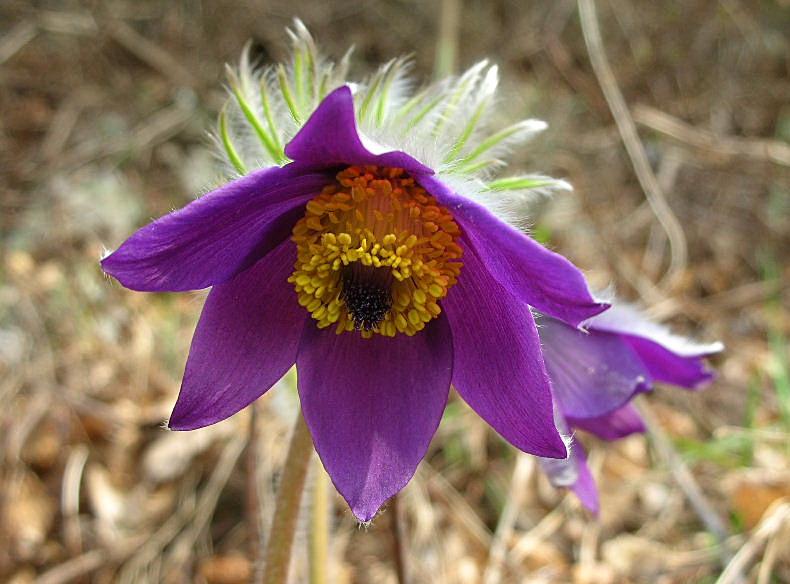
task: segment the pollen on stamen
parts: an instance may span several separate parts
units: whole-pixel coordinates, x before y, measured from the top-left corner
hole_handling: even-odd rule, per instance
[[[298,258],[290,282],[294,285],[300,304],[310,312],[320,328],[335,326],[337,333],[356,330],[366,338],[376,333],[391,337],[398,333],[414,335],[441,312],[440,302],[455,283],[462,267],[462,249],[457,242],[460,232],[449,211],[440,205],[401,168],[348,167],[338,174],[335,183],[326,187],[322,193],[307,203],[304,217],[294,226],[292,240],[297,244]]]

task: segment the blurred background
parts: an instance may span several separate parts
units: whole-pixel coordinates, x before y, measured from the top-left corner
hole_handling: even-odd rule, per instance
[[[790,332],[790,10],[788,0],[597,1],[604,49],[657,182],[657,193],[681,228],[669,241],[640,184],[585,46],[576,2],[507,0],[348,0],[182,0],[38,1],[2,0],[0,15],[0,581],[12,583],[118,582],[241,583],[254,579],[259,551],[297,402],[289,380],[255,404],[259,430],[251,436],[249,410],[216,427],[174,435],[161,429],[177,393],[202,294],[156,295],[128,292],[102,275],[97,262],[104,248],[115,248],[132,230],[218,184],[219,174],[207,135],[225,98],[223,66],[235,63],[248,39],[258,59],[276,61],[287,58],[286,28],[295,15],[303,19],[326,54],[338,59],[354,44],[353,77],[359,80],[384,60],[411,53],[418,81],[489,58],[502,67],[502,120],[528,116],[547,120],[551,128],[512,158],[512,170],[537,171],[568,179],[576,190],[541,203],[531,220],[535,235],[585,269],[595,286],[614,285],[622,298],[639,302],[679,332],[728,346],[714,361],[719,379],[700,394],[660,387],[642,403],[655,431],[607,445],[586,439],[602,494],[602,516],[595,522],[572,497],[550,487],[529,458],[518,456],[458,400],[453,398],[428,456],[400,499],[413,582],[790,582],[790,379],[787,339]],[[361,530],[315,464],[297,539],[293,582],[307,581],[307,539],[324,512],[330,519],[329,582],[395,582],[391,509]]]

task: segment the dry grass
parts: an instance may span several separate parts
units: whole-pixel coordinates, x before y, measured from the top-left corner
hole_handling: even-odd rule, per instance
[[[790,582],[790,377],[786,339],[790,336],[790,170],[786,164],[790,129],[787,1],[600,1],[597,6],[606,53],[657,183],[682,230],[688,258],[672,266],[668,241],[640,186],[585,48],[575,2],[460,1],[458,60],[464,66],[486,55],[503,66],[506,87],[503,111],[548,119],[551,130],[527,151],[516,153],[517,165],[569,178],[577,191],[545,203],[534,220],[535,232],[584,267],[598,286],[614,282],[623,297],[641,301],[680,330],[725,341],[728,351],[716,361],[719,381],[698,395],[662,387],[644,403],[655,423],[656,433],[610,445],[587,442],[602,491],[602,516],[594,522],[573,499],[550,488],[528,457],[517,456],[456,399],[452,402],[429,455],[401,498],[411,574],[415,582]],[[416,72],[425,78],[433,72],[440,5],[451,11],[455,2],[180,1],[44,2],[5,0],[0,10],[0,379],[2,450],[0,454],[0,580],[11,582],[246,582],[253,576],[257,546],[251,544],[249,460],[256,459],[262,524],[267,524],[297,399],[287,380],[256,405],[261,424],[250,448],[248,412],[203,432],[168,434],[160,426],[173,404],[201,296],[128,293],[101,275],[96,258],[148,219],[183,204],[217,179],[205,136],[222,101],[221,70],[251,37],[264,58],[284,55],[284,28],[295,14],[302,17],[328,52],[338,56],[354,42],[360,71],[400,53],[414,53]],[[345,505],[331,492],[330,582],[395,582],[390,526],[392,515],[387,508],[367,529],[358,529]],[[298,533],[294,581],[306,581],[311,492]],[[439,38],[452,43],[454,26],[451,17]],[[454,54],[444,45],[442,68]]]

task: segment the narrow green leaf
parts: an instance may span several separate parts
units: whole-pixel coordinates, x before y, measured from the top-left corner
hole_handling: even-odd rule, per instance
[[[400,107],[394,116],[394,120],[401,120],[407,117],[415,107],[425,99],[427,95],[427,91],[423,90],[416,94]]]
[[[242,93],[240,86],[231,80],[231,90],[242,112],[249,123],[253,128],[264,146],[274,160],[278,160],[279,156],[278,150],[271,138],[263,127],[260,120],[247,101]]]
[[[433,130],[434,135],[438,136],[445,123],[447,122],[451,114],[455,111],[459,104],[468,94],[471,88],[478,79],[480,71],[486,66],[486,62],[484,61],[474,66],[461,76],[457,83],[455,89],[448,98],[441,116],[439,116]]]
[[[324,99],[328,93],[329,82],[331,77],[331,71],[322,74],[318,88],[317,101],[320,101]]]
[[[360,121],[365,120],[367,115],[368,110],[373,99],[377,92],[382,79],[389,65],[389,63],[385,66],[385,70],[378,72],[372,77],[370,85],[367,90],[364,98],[359,108],[359,112],[358,117]]]
[[[489,100],[485,100],[480,103],[459,137],[455,142],[452,148],[445,158],[444,162],[449,162],[457,158],[458,155],[469,139],[480,120]]]
[[[281,141],[279,131],[274,120],[274,116],[269,96],[268,85],[265,78],[262,75],[259,84],[262,108],[269,130],[269,131],[276,153],[275,159],[278,164],[282,164],[286,159],[284,155]]]
[[[305,92],[304,57],[301,46],[295,50],[294,56],[293,68],[294,78],[294,84],[295,100],[299,107],[300,112],[305,104]]]
[[[223,107],[220,113],[218,122],[220,138],[229,160],[236,170],[241,174],[246,174],[246,168],[235,148],[230,137],[227,126],[226,111]]]
[[[406,129],[407,131],[418,125],[442,100],[445,96],[441,93],[436,96],[427,104],[420,109],[416,115],[409,120]]]
[[[477,162],[466,163],[458,165],[452,167],[452,172],[459,174],[475,174],[487,168],[491,167],[502,166],[504,163],[500,159],[484,159]]]
[[[559,187],[564,186],[562,181],[555,180],[548,177],[530,176],[515,176],[498,179],[490,182],[486,185],[487,190],[494,191],[517,190],[524,190],[548,187]]]
[[[381,90],[377,103],[376,112],[376,123],[380,126],[383,124],[389,99],[391,88],[403,64],[403,60],[397,60],[392,62],[392,67],[390,67]]]
[[[288,81],[287,74],[284,66],[280,65],[277,69],[277,76],[281,92],[290,112],[292,117],[298,125],[302,122],[301,117]]]
[[[503,142],[526,128],[526,122],[523,121],[507,127],[486,138],[469,154],[461,161],[465,164],[472,162],[485,153],[499,145]]]
[[[308,105],[311,110],[317,102],[318,96],[319,74],[315,51],[314,51],[313,47],[308,47],[306,52],[307,62],[307,67],[309,74],[309,81],[308,86],[309,92],[308,96],[309,100]]]

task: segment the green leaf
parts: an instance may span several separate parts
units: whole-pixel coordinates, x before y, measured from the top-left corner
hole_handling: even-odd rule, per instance
[[[458,154],[463,148],[479,122],[480,119],[488,104],[488,99],[480,103],[459,137],[454,144],[452,148],[443,161],[446,163],[450,162],[456,158]]]
[[[281,92],[292,117],[297,124],[301,124],[301,117],[290,86],[285,68],[282,64],[277,67],[277,76]]]
[[[520,190],[525,190],[549,187],[561,188],[565,183],[548,177],[534,176],[515,176],[495,180],[490,182],[486,185],[487,189],[491,191]]]
[[[252,126],[260,140],[273,159],[278,160],[280,156],[277,147],[272,139],[263,127],[258,117],[249,104],[244,96],[235,74],[230,81],[231,90],[242,112],[249,123]]]
[[[269,134],[273,142],[273,146],[276,151],[275,161],[279,164],[283,164],[287,160],[284,154],[282,145],[280,140],[279,131],[274,120],[274,114],[271,105],[268,89],[268,85],[264,77],[261,77],[259,85],[260,89],[261,102],[263,111],[269,130]]]
[[[418,125],[442,100],[445,96],[441,93],[436,96],[420,109],[416,115],[410,119],[406,127],[407,131]]]
[[[246,174],[247,171],[245,166],[238,154],[233,144],[228,132],[226,114],[226,110],[223,108],[220,113],[218,122],[220,138],[229,160],[236,170],[241,174]]]
[[[377,93],[382,80],[394,61],[390,61],[379,71],[371,78],[370,84],[366,92],[363,100],[359,108],[358,116],[359,120],[365,120],[374,97]]]
[[[472,152],[462,159],[463,165],[473,162],[482,155],[501,144],[508,139],[520,132],[525,130],[535,122],[531,120],[525,120],[507,127],[483,140]]]

